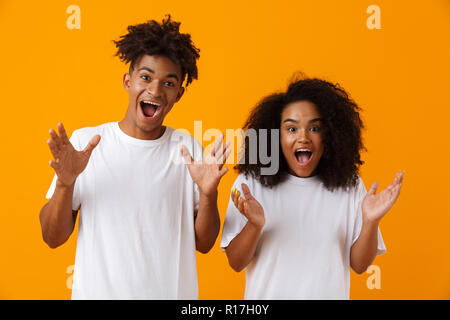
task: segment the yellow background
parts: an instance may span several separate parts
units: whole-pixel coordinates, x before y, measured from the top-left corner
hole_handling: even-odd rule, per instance
[[[49,249],[42,240],[38,216],[53,175],[52,168],[48,165],[51,155],[46,144],[49,130],[62,120],[70,134],[75,129],[123,119],[129,98],[120,81],[127,67],[114,57],[115,47],[111,41],[126,33],[126,26],[154,19],[161,20],[166,13],[171,13],[174,19],[182,22],[181,30],[191,34],[195,43],[201,50],[198,81],[194,82],[166,119],[164,124],[193,131],[194,120],[203,120],[203,128],[236,129],[241,127],[250,110],[260,98],[276,90],[284,89],[295,70],[342,84],[365,111],[362,115],[367,127],[364,137],[367,148],[361,173],[367,187],[376,179],[384,189],[398,170],[406,170],[404,186],[398,202],[380,224],[388,252],[373,262],[381,268],[381,289],[369,290],[366,284],[369,274],[351,275],[351,299],[450,299],[449,143],[449,139],[450,0],[420,1],[302,1],[180,1],[89,1],[85,0],[57,1],[0,0],[1,131],[2,155],[0,234],[0,299],[68,299],[72,292],[66,287],[71,275],[66,269],[73,264],[76,245],[76,230],[67,243],[55,250]],[[232,271],[219,247],[219,237],[213,250],[207,255],[198,254],[200,299],[242,299],[245,275]],[[219,208],[223,222],[231,186],[237,174],[231,170],[222,180],[219,191]],[[69,30],[66,25],[68,5],[77,4],[81,10],[81,30]],[[368,5],[377,4],[381,10],[381,30],[369,30],[366,25]]]

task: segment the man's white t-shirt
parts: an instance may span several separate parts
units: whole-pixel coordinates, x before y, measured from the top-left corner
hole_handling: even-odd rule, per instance
[[[358,186],[347,191],[340,189],[333,192],[327,190],[317,177],[302,178],[289,175],[287,180],[271,188],[262,186],[259,181],[249,175],[248,179],[241,173],[232,186],[242,193],[241,183],[247,184],[253,197],[258,200],[264,209],[266,223],[263,228],[254,257],[246,269],[246,278],[245,299],[349,299],[350,279],[350,248],[359,236],[362,225],[362,217],[361,204],[366,192],[363,182],[359,179]],[[223,229],[221,247],[226,248],[236,235],[240,233],[247,221],[246,217],[239,212],[230,198]],[[378,230],[378,255],[386,251],[380,231]]]
[[[194,220],[199,200],[198,187],[193,181],[180,153],[180,144],[185,144],[195,159],[199,160],[202,156],[202,146],[190,136],[168,127],[160,138],[153,140],[142,140],[133,138],[123,133],[116,121],[95,127],[84,128],[74,131],[70,140],[76,150],[84,149],[92,137],[97,134],[101,135],[101,141],[92,153],[86,169],[78,176],[75,184],[72,206],[73,210],[79,210],[79,226],[73,282],[72,299],[198,299]],[[56,174],[46,197],[50,199],[54,192],[56,180]]]

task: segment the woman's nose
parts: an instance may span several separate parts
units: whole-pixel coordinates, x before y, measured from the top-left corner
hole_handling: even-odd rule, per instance
[[[311,141],[309,139],[308,130],[306,129],[299,129],[297,139],[298,141],[303,143]]]

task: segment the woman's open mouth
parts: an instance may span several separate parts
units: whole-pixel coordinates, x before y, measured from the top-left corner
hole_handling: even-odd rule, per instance
[[[311,150],[307,149],[297,149],[295,152],[295,156],[298,164],[301,166],[307,166],[310,162],[311,161],[313,152]]]
[[[144,116],[144,118],[148,119],[149,120],[153,119],[159,114],[162,109],[162,108],[161,104],[151,101],[147,101],[149,100],[145,101],[141,101],[140,104],[141,109]]]

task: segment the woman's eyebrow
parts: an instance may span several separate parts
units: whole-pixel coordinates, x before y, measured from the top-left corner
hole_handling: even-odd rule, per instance
[[[284,120],[283,123],[288,122],[292,122],[297,123],[300,121],[290,118],[288,118]],[[321,121],[324,119],[320,118],[315,118],[310,120],[307,122],[310,123]]]

